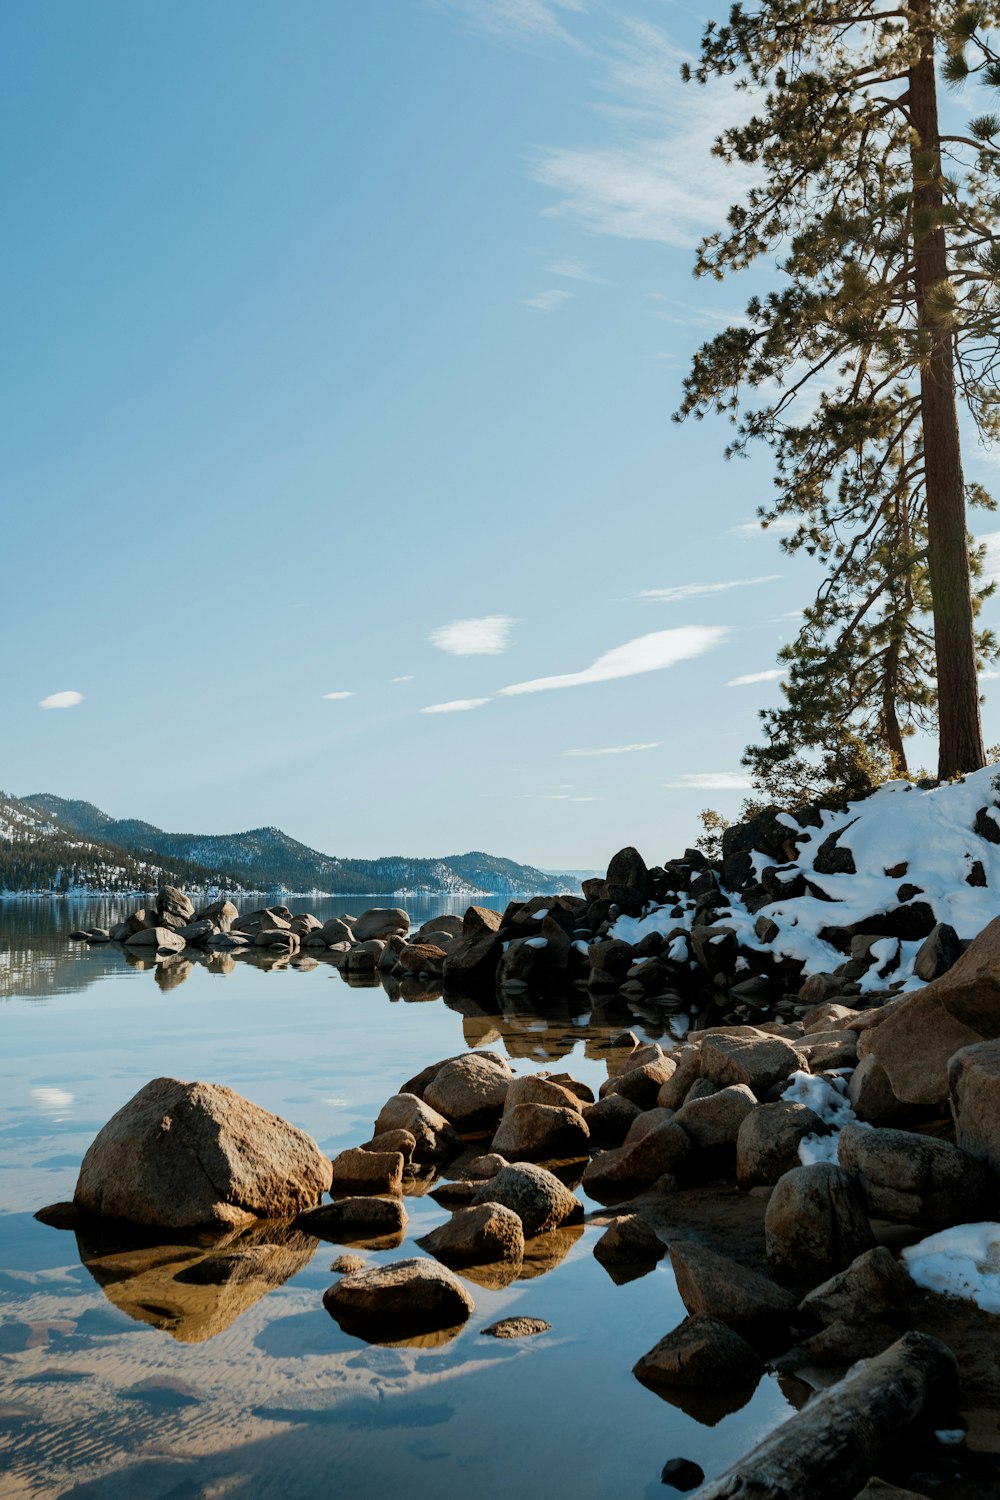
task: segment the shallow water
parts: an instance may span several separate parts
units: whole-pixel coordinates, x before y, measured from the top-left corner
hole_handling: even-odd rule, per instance
[[[606,1076],[600,1042],[625,1025],[667,1043],[661,1022],[614,1007],[604,1014],[575,994],[539,1009],[525,1000],[451,1007],[440,998],[395,999],[381,986],[351,987],[325,962],[299,969],[177,963],[152,971],[131,967],[120,950],[70,944],[70,928],[115,919],[128,902],[0,904],[0,1497],[83,1495],[106,1500],[206,1500],[230,1496],[306,1500],[328,1491],[362,1500],[383,1493],[440,1496],[663,1496],[659,1469],[678,1454],[716,1474],[791,1411],[778,1382],[767,1376],[744,1408],[709,1427],[641,1386],[630,1373],[633,1362],[685,1315],[668,1265],[618,1287],[590,1253],[602,1228],[588,1225],[535,1240],[521,1280],[495,1291],[470,1282],[476,1313],[453,1339],[424,1347],[376,1347],[341,1332],[320,1301],[340,1247],[294,1234],[265,1252],[259,1273],[236,1283],[198,1272],[204,1257],[194,1248],[95,1243],[34,1221],[37,1207],[71,1197],[81,1156],[101,1124],[147,1080],[161,1074],[223,1082],[306,1130],[331,1154],[366,1139],[384,1098],[427,1062],[471,1046],[492,1045],[520,1072],[565,1067],[596,1089]],[[448,1216],[427,1196],[407,1199],[411,1225],[402,1248],[361,1252],[371,1264],[422,1253],[412,1242]],[[544,1318],[552,1332],[511,1343],[481,1337],[483,1327],[512,1313]],[[465,907],[462,898],[407,901],[413,920]],[[323,918],[346,908],[337,900],[310,905]]]

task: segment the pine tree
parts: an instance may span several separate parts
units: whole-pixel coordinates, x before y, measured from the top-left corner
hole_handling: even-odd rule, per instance
[[[759,91],[761,104],[747,123],[725,130],[714,148],[721,158],[754,166],[756,183],[729,215],[728,228],[701,243],[695,271],[719,277],[775,256],[784,280],[779,290],[749,299],[746,320],[707,342],[695,356],[678,416],[723,412],[737,425],[729,456],[760,439],[775,452],[776,495],[760,512],[763,525],[785,517],[793,524],[782,546],[816,556],[827,574],[794,644],[781,653],[790,667],[783,708],[763,715],[769,743],[749,749],[746,762],[760,774],[775,774],[780,761],[815,746],[833,754],[876,739],[890,768],[906,769],[904,738],[917,727],[939,727],[939,776],[974,770],[984,763],[977,673],[994,639],[976,628],[975,615],[988,590],[974,587],[980,561],[967,533],[966,502],[993,505],[983,490],[963,479],[958,413],[961,402],[985,440],[1000,436],[1000,296],[1000,119],[984,114],[960,134],[941,133],[937,98],[936,65],[955,86],[974,76],[1000,86],[1000,61],[990,43],[993,13],[948,0],[914,0],[904,9],[862,0],[764,0],[751,12],[736,4],[725,27],[708,24],[693,79],[732,75],[738,89]],[[764,401],[747,406],[747,392],[759,392]]]

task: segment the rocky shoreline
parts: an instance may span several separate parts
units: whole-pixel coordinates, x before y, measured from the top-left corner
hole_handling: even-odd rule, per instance
[[[718,865],[695,850],[655,870],[628,848],[578,896],[539,897],[429,922],[413,933],[403,910],[380,908],[326,922],[274,906],[242,916],[229,902],[200,910],[174,889],[109,933],[78,933],[168,962],[195,944],[203,953],[326,957],[357,983],[383,976],[456,996],[593,991],[612,1009],[664,1016],[664,1047],[623,1027],[602,1046],[608,1076],[596,1094],[568,1072],[520,1074],[488,1049],[436,1061],[400,1085],[374,1120],[371,1136],[330,1161],[299,1131],[216,1085],[154,1081],[109,1122],[84,1160],[74,1206],[42,1212],[48,1222],[110,1221],[236,1234],[223,1259],[259,1221],[280,1218],[296,1232],[351,1248],[393,1249],[407,1234],[406,1196],[431,1192],[446,1216],[419,1244],[425,1255],[374,1267],[342,1256],[323,1304],[344,1329],[376,1343],[453,1337],[472,1313],[476,1285],[504,1286],[519,1275],[526,1254],[585,1222],[605,1227],[592,1252],[616,1282],[647,1274],[667,1254],[688,1317],[653,1344],[633,1372],[660,1395],[709,1422],[743,1405],[766,1369],[825,1392],[726,1475],[702,1486],[698,1495],[854,1496],[988,1496],[1000,1486],[1000,1373],[994,1353],[1000,1282],[1000,917],[970,941],[893,862],[897,904],[824,927],[812,955],[790,953],[789,932],[832,895],[815,896],[802,869],[802,827],[822,833],[810,864],[846,861],[830,831],[770,813],[734,832]],[[216,1160],[199,1202],[186,1202],[181,1119],[189,1121],[198,1161]],[[792,879],[758,846],[778,840],[800,859]],[[664,1482],[683,1489],[701,1481],[680,1457],[665,1467]],[[761,892],[733,891],[738,868],[773,899],[748,912]],[[826,878],[864,883],[855,866]],[[577,1187],[603,1208],[586,1215]],[[774,900],[774,882],[797,891]]]

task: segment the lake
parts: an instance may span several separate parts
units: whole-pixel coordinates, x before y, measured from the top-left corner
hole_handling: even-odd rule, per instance
[[[685,1316],[667,1258],[648,1276],[617,1286],[591,1253],[602,1227],[586,1224],[535,1240],[520,1279],[500,1290],[469,1283],[477,1308],[459,1335],[442,1344],[377,1347],[343,1333],[321,1305],[340,1246],[294,1235],[271,1271],[235,1285],[200,1280],[190,1248],[93,1244],[33,1220],[38,1207],[71,1197],[81,1157],[101,1125],[144,1083],[160,1074],[223,1083],[304,1129],[331,1155],[368,1139],[381,1103],[424,1064],[470,1047],[493,1046],[520,1072],[566,1069],[596,1089],[607,1075],[600,1044],[625,1026],[668,1047],[673,1039],[658,1016],[630,1012],[618,998],[601,1010],[581,991],[541,1004],[522,995],[499,1004],[394,996],[380,985],[349,985],[327,962],[261,969],[244,962],[177,963],[151,970],[132,966],[120,949],[70,943],[71,928],[117,921],[136,901],[7,902],[0,910],[0,1496],[164,1500],[310,1500],[326,1491],[356,1500],[397,1492],[422,1497],[649,1496],[674,1494],[659,1482],[663,1462],[680,1455],[717,1474],[792,1410],[782,1386],[768,1375],[745,1407],[710,1427],[637,1383],[632,1364]],[[448,1217],[432,1198],[408,1198],[409,1237],[398,1250],[362,1252],[370,1264],[424,1253],[412,1242]],[[485,1325],[514,1314],[546,1319],[551,1332],[509,1343],[481,1336]],[[468,898],[427,898],[404,901],[415,925],[432,915],[464,909]],[[344,898],[288,903],[324,918],[372,904]]]

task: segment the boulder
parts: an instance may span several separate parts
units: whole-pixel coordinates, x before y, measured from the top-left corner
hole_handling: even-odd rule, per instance
[[[974,1157],[946,1141],[897,1129],[851,1124],[841,1132],[838,1143],[838,1161],[845,1170],[853,1174],[860,1187],[868,1211],[872,1216],[934,1229],[991,1217],[996,1207],[996,1186],[988,1170]]]
[[[756,1384],[763,1372],[761,1360],[752,1347],[738,1334],[717,1319],[702,1314],[687,1318],[640,1359],[632,1370],[640,1381],[650,1386],[679,1387],[713,1392]]]
[[[374,1136],[370,1141],[363,1143],[359,1149],[368,1152],[399,1153],[403,1156],[404,1168],[411,1163],[416,1149],[416,1138],[410,1131],[403,1129],[393,1129]]]
[[[473,1198],[473,1204],[496,1203],[511,1209],[521,1218],[526,1238],[578,1221],[583,1216],[582,1204],[552,1173],[537,1165],[519,1162],[504,1167],[494,1176],[480,1185]]]
[[[662,1107],[677,1109],[683,1104],[691,1087],[701,1075],[701,1046],[688,1044],[672,1054],[676,1065],[674,1073],[662,1084],[657,1097],[657,1104]]]
[[[613,1094],[584,1109],[583,1116],[590,1132],[591,1145],[603,1148],[619,1146],[624,1140],[632,1123],[641,1113],[639,1106],[621,1095]]]
[[[547,1076],[535,1074],[510,1079],[505,1099],[504,1112],[505,1117],[517,1106],[525,1104],[535,1104],[574,1109],[581,1114],[585,1102],[567,1086]]]
[[[506,1110],[493,1140],[493,1150],[511,1160],[538,1160],[569,1159],[589,1156],[590,1130],[578,1110],[563,1106],[555,1107],[547,1104],[525,1103],[514,1106],[514,1110]]]
[[[301,1213],[296,1220],[296,1227],[318,1237],[336,1242],[351,1240],[402,1236],[408,1224],[408,1215],[401,1198],[362,1195],[341,1198],[331,1203],[325,1203]]]
[[[461,1142],[455,1130],[445,1118],[421,1099],[404,1092],[391,1097],[382,1108],[374,1127],[375,1136],[398,1128],[411,1133],[416,1141],[412,1159],[423,1162],[444,1160],[456,1154],[461,1148]]]
[[[159,1077],[144,1086],[100,1131],[83,1158],[73,1201],[84,1213],[133,1223],[168,1228],[207,1227],[225,1229],[249,1226],[257,1219],[289,1217],[317,1203],[332,1184],[332,1163],[308,1135],[221,1085]]]
[[[672,1076],[676,1068],[676,1063],[672,1057],[662,1055],[656,1059],[628,1069],[606,1080],[600,1087],[599,1094],[602,1099],[612,1095],[619,1095],[638,1105],[642,1109],[649,1109],[655,1105],[661,1088]]]
[[[632,1137],[631,1131],[644,1119],[641,1114],[633,1124],[624,1144],[620,1148],[603,1151],[593,1157],[583,1175],[584,1190],[599,1201],[613,1197],[617,1198],[666,1174],[673,1175],[684,1168],[692,1154],[691,1139],[685,1130],[672,1119],[664,1119],[654,1127]]]
[[[689,1314],[706,1314],[739,1331],[760,1333],[787,1325],[795,1316],[797,1309],[796,1298],[767,1278],[697,1243],[671,1239],[670,1254],[678,1291]]]
[[[694,926],[691,931],[691,942],[696,959],[710,977],[720,973],[729,975],[734,972],[739,954],[739,944],[735,931],[728,926],[714,925]]]
[[[318,929],[317,937],[323,940],[328,947],[341,942],[351,943],[355,941],[353,929],[340,918],[331,918]]]
[[[510,1067],[493,1053],[470,1052],[446,1062],[424,1089],[424,1101],[442,1115],[461,1133],[492,1126],[501,1117],[509,1082],[513,1075]]]
[[[914,972],[916,976],[928,982],[934,981],[950,970],[961,956],[962,948],[957,932],[950,924],[939,922],[932,929],[918,951],[914,961]]]
[[[805,1316],[827,1326],[839,1323],[853,1325],[875,1321],[905,1326],[909,1320],[908,1281],[889,1249],[881,1244],[857,1257],[847,1268],[807,1294],[800,1304],[800,1310]]]
[[[653,1265],[663,1257],[667,1247],[648,1223],[638,1214],[627,1214],[615,1220],[598,1240],[593,1249],[594,1256],[602,1265],[609,1266]]]
[[[765,1215],[765,1235],[769,1270],[784,1281],[813,1283],[826,1278],[849,1265],[860,1254],[874,1246],[874,1240],[859,1187],[842,1167],[823,1162],[792,1169],[779,1179],[770,1196]]]
[[[429,940],[432,934],[443,934],[453,938],[463,935],[463,917],[453,914],[448,914],[427,920],[411,937],[411,941],[417,943]]]
[[[473,1299],[456,1275],[430,1259],[408,1259],[391,1264],[374,1267],[349,1274],[329,1288],[324,1295],[324,1306],[346,1332],[372,1338],[389,1337],[396,1340],[464,1324],[474,1309]]]
[[[353,936],[359,943],[374,939],[386,939],[394,935],[404,935],[408,932],[410,924],[408,915],[402,908],[373,908],[364,912],[353,924]]]
[[[420,1239],[418,1243],[432,1255],[449,1265],[484,1265],[496,1262],[520,1263],[524,1253],[524,1231],[520,1216],[510,1208],[495,1202],[487,1201],[456,1211],[448,1221]]]
[[[502,946],[494,931],[484,928],[473,934],[457,938],[448,946],[442,968],[443,978],[447,984],[460,988],[493,984],[497,967],[502,951]]]
[[[145,927],[133,933],[126,941],[125,947],[135,950],[152,950],[159,953],[181,952],[186,945],[184,938],[171,928],[158,926]]]
[[[215,924],[208,918],[190,922],[175,929],[176,934],[189,944],[198,944],[211,935],[216,931]]]
[[[958,969],[958,964],[943,979],[908,997],[879,1022],[859,1035],[859,1059],[874,1055],[885,1072],[894,1097],[902,1103],[921,1105],[942,1105],[948,1100],[948,1063],[956,1052],[983,1039],[983,1034],[958,1019],[945,1005],[939,987],[949,982]]]
[[[473,905],[467,909],[462,920],[460,934],[464,938],[478,937],[486,934],[495,934],[499,931],[502,920],[502,914],[492,909]]]
[[[757,1106],[757,1100],[752,1090],[746,1085],[732,1085],[717,1090],[706,1097],[688,1099],[674,1117],[677,1125],[683,1128],[695,1146],[701,1150],[715,1150],[734,1146],[744,1120]]]
[[[186,895],[176,887],[164,886],[158,890],[155,903],[157,913],[165,925],[172,926],[184,925],[191,922],[195,914],[194,905]]]
[[[195,913],[195,920],[209,919],[220,931],[227,932],[239,919],[239,912],[233,901],[226,899],[218,899],[199,909]]]
[[[949,1065],[949,1084],[957,1144],[966,1153],[987,1165],[994,1174],[1000,1175],[1000,1041],[988,1041],[965,1047],[952,1058]]]
[[[465,1165],[465,1176],[474,1183],[490,1179],[509,1163],[504,1157],[494,1152],[489,1152],[474,1158]]]
[[[503,1339],[511,1339],[538,1335],[551,1329],[551,1324],[542,1319],[515,1316],[500,1320],[481,1330],[483,1335]]]
[[[802,1140],[808,1136],[826,1133],[826,1127],[813,1110],[800,1103],[782,1101],[761,1105],[745,1116],[739,1128],[736,1146],[736,1175],[740,1186],[746,1188],[761,1185],[774,1185],[782,1175],[800,1164],[799,1147]]]
[[[1000,1036],[1000,917],[997,917],[978,935],[950,969],[923,992],[924,997],[932,995],[956,1022],[979,1033],[979,1039]]]
[[[866,1122],[879,1123],[897,1116],[903,1107],[893,1092],[888,1076],[875,1054],[868,1054],[861,1059],[848,1081],[847,1096],[858,1119]]]
[[[747,1085],[760,1099],[775,1085],[806,1066],[803,1054],[783,1038],[750,1031],[706,1036],[701,1049],[701,1074],[721,1086],[736,1084]]]
[[[413,943],[403,946],[398,955],[398,964],[400,969],[409,974],[441,974],[444,962],[445,950],[427,943]]]
[[[353,1196],[361,1194],[401,1194],[404,1157],[400,1152],[376,1151],[353,1148],[341,1152],[333,1161],[332,1193],[336,1196]]]

